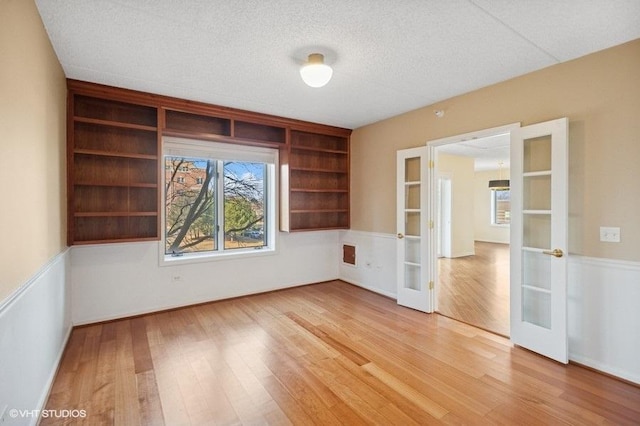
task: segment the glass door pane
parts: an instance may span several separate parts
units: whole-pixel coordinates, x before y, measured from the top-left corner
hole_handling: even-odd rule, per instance
[[[523,140],[522,209],[522,263],[522,282],[521,287],[522,321],[549,329],[551,328],[551,294],[550,287],[551,277],[550,256],[544,253],[551,250],[551,161],[552,143],[550,135]]]
[[[420,256],[421,214],[421,205],[420,194],[422,189],[421,176],[421,157],[411,157],[405,159],[405,201],[404,205],[405,229],[405,255],[404,260],[405,278],[404,287],[410,289],[417,290],[421,290],[421,261]]]

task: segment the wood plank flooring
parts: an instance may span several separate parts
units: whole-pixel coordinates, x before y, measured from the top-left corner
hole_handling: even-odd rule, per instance
[[[542,425],[637,424],[640,420],[640,388],[573,365],[565,366],[514,346],[506,339],[437,314],[426,314],[396,305],[395,301],[339,281],[333,281],[74,329],[54,383],[46,408],[87,410],[87,418],[74,420],[43,418],[42,425],[76,424],[99,425],[286,425],[339,424],[354,425],[495,424]]]
[[[456,258],[439,258],[438,263],[439,279],[438,296],[438,312],[450,317],[508,337],[510,332],[509,303],[510,292],[509,285],[509,264],[510,260],[509,245],[475,241],[475,255]]]

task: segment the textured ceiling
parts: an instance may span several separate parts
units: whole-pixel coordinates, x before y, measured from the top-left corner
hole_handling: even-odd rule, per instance
[[[452,143],[436,147],[437,153],[444,153],[454,155],[474,158],[474,171],[496,170],[501,168],[510,169],[510,134],[504,134]]]
[[[66,77],[350,128],[355,128],[529,72],[591,53],[640,37],[640,0],[402,0],[241,0],[35,0]],[[304,85],[298,74],[299,65],[313,52],[324,53],[335,74],[328,85],[317,90]]]

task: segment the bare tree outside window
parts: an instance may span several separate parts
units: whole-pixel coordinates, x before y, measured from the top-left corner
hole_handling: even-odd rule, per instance
[[[266,165],[262,163],[221,161],[209,159],[178,157],[165,157],[165,214],[166,218],[165,253],[177,255],[184,253],[213,251],[221,249],[218,239],[224,237],[223,249],[227,250],[252,247],[261,247],[266,245],[264,221],[265,196],[264,185]],[[219,175],[223,178],[220,186]],[[224,233],[219,233],[222,225]]]

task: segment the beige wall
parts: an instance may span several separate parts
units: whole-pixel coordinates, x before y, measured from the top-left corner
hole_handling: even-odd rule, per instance
[[[423,145],[426,141],[516,122],[526,125],[565,116],[570,119],[570,192],[569,196],[570,222],[570,252],[588,256],[640,261],[640,184],[640,53],[640,39],[619,46],[494,85],[355,130],[352,135],[352,229],[395,234],[395,152],[401,149]],[[599,243],[599,226],[621,226],[621,243]],[[447,114],[438,120],[433,113],[437,109],[443,109]]]
[[[489,180],[506,179],[510,178],[510,169],[502,169],[501,171],[497,170],[483,171],[476,172],[474,176],[474,233],[476,241],[483,241],[509,244],[510,234],[510,228],[507,226],[491,225],[491,191],[488,187]]]
[[[451,182],[451,257],[458,257],[471,255],[475,254],[474,247],[474,159],[470,157],[458,156],[442,153],[438,155],[437,163],[438,165],[438,172],[450,176]]]
[[[65,247],[65,148],[66,84],[64,74],[50,43],[33,0],[1,0],[0,5],[0,142],[0,155],[3,165],[0,169],[0,181],[3,187],[0,214],[2,242],[0,246],[0,301],[24,284],[42,267]]]

